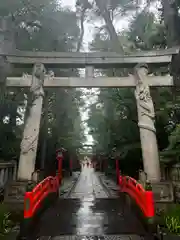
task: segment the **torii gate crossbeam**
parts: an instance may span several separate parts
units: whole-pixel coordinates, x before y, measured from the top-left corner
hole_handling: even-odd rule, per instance
[[[73,52],[33,52],[21,51],[17,50],[13,52],[7,54],[6,52],[1,52],[0,56],[6,56],[8,62],[16,66],[23,65],[23,66],[32,65],[35,63],[41,63],[52,67],[52,65],[58,67],[65,68],[83,68],[87,66],[92,66],[96,68],[100,68],[121,67],[131,67],[137,65],[135,64],[144,63],[151,64],[166,65],[172,61],[172,55],[175,55],[179,53],[179,47],[175,47],[165,50],[147,51],[135,52],[137,53],[126,55],[122,55],[117,53],[111,52],[89,52],[85,53],[79,52],[81,53]]]

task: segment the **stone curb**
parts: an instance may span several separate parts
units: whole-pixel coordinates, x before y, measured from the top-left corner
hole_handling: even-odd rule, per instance
[[[61,197],[69,192],[69,188],[70,190],[75,183],[79,177],[80,172],[79,174],[78,172],[77,176],[71,177],[71,183],[69,180],[69,184],[68,182],[67,186],[64,187],[63,184],[60,188],[60,192],[59,195],[60,199]]]
[[[72,185],[67,193],[64,194],[65,195],[66,194],[66,198],[69,198],[72,192],[75,188],[78,182],[79,182],[79,177],[80,179],[81,172],[79,172],[77,177]]]
[[[99,179],[102,184],[109,194],[108,195],[112,198],[119,198],[119,192],[118,185],[115,184],[117,183],[114,183],[115,187],[111,187],[109,184],[108,185],[104,179],[105,176],[106,178],[106,176],[101,174],[100,176],[99,174]],[[107,180],[108,182],[108,179]]]
[[[98,176],[99,180],[103,187],[108,196],[108,197],[112,197],[112,195],[109,188],[108,187],[104,182],[102,178],[104,178],[98,174]]]

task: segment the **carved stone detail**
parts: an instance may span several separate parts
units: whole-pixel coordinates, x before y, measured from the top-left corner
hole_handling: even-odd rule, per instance
[[[27,79],[32,75],[30,75],[27,73],[23,73],[22,75],[22,79]]]
[[[30,90],[32,94],[32,101],[28,114],[25,124],[25,127],[23,137],[21,144],[21,152],[19,164],[18,174],[18,178],[20,179],[27,180],[31,180],[31,176],[34,171],[36,156],[37,147],[39,134],[41,115],[43,100],[44,95],[43,86],[45,75],[45,69],[43,64],[35,64],[32,74],[32,85]],[[23,74],[24,79],[25,78],[30,76],[26,74]]]
[[[136,86],[135,95],[136,99],[140,112],[141,117],[146,116],[152,121],[146,122],[148,121],[142,121],[146,119],[145,118],[141,118],[141,121],[139,121],[138,125],[140,128],[144,128],[154,132],[156,132],[156,130],[154,126],[154,123],[155,115],[153,102],[150,93],[150,89],[147,83],[146,82],[148,71],[146,67],[142,67],[138,68],[138,65],[135,69]]]
[[[51,70],[49,70],[48,73],[48,78],[52,80],[54,79],[55,75],[53,71]]]
[[[156,136],[156,130],[154,124],[155,115],[153,102],[151,97],[150,94],[150,90],[147,81],[148,67],[145,65],[140,64],[135,67],[134,75],[136,82],[136,86],[135,95],[137,104],[138,114],[138,125],[140,129],[140,134],[142,150],[144,169],[144,170],[147,174],[147,176],[148,180],[155,181],[159,181],[160,179],[160,174],[159,157]]]
[[[44,96],[44,93],[43,86],[45,75],[45,69],[43,64],[35,64],[33,69],[32,78],[32,82],[31,89],[30,89],[33,94],[34,97],[37,98],[40,96]]]

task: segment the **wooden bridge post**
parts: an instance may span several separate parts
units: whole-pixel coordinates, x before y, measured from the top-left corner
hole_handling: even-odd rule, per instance
[[[153,101],[150,95],[150,91],[149,86],[147,82],[147,78],[148,70],[147,66],[140,64],[142,65],[137,65],[135,68],[134,75],[136,82],[136,86],[135,95],[137,103],[138,117],[138,125],[140,130],[140,134],[142,151],[144,170],[147,174],[147,179],[153,182],[159,182],[160,180],[160,169],[159,156],[156,135],[156,130],[154,124],[155,117]]]
[[[45,69],[43,64],[35,64],[33,69],[32,76],[32,83],[31,87],[32,97],[32,103],[30,108],[28,114],[25,124],[25,125],[22,142],[21,143],[21,150],[19,163],[18,170],[18,180],[31,180],[32,173],[34,172],[35,166],[37,147],[38,142],[40,125],[42,108],[44,93],[43,88],[43,84],[45,76]]]

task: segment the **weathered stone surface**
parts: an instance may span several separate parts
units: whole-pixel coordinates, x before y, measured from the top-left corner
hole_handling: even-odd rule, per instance
[[[150,91],[149,87],[147,83],[147,75],[148,71],[146,67],[142,65],[138,65],[135,69],[134,74],[136,81],[136,86],[135,95],[137,104],[138,116],[138,125],[140,129],[140,134],[142,150],[144,170],[145,171],[147,175],[147,179],[152,181],[159,182],[160,180],[160,167],[158,150],[156,136],[156,130],[154,124],[155,116],[154,107],[152,99],[150,95]]]
[[[154,198],[155,202],[162,202],[160,203],[166,202],[164,203],[172,202],[174,201],[173,186],[171,182],[155,182],[157,183],[152,183],[152,189],[154,194]]]
[[[175,184],[174,185],[174,197],[176,202],[180,203],[180,182],[179,182]]]
[[[144,187],[146,183],[147,179],[147,173],[146,175],[145,171],[141,170],[139,170],[139,180],[140,182],[143,186]]]
[[[15,209],[23,210],[24,204],[24,194],[25,194],[28,183],[25,181],[13,181],[6,189],[4,199],[4,203],[9,206],[12,210],[17,210]]]
[[[37,147],[39,135],[39,130],[40,126],[41,116],[43,100],[44,93],[43,88],[43,84],[45,73],[44,65],[40,64],[36,64],[34,67],[32,77],[32,83],[31,87],[32,97],[32,102],[31,106],[29,110],[29,114],[27,118],[25,123],[25,127],[21,144],[21,150],[18,171],[18,179],[23,180],[31,180],[32,174],[34,172],[36,156]]]
[[[107,52],[103,53],[102,52],[82,53],[71,52],[67,53],[57,52],[31,52],[15,51],[8,55],[7,58],[10,63],[15,64],[24,65],[37,63],[41,63],[55,66],[75,68],[77,67],[80,68],[84,67],[88,65],[93,66],[99,68],[120,67],[130,67],[134,66],[139,63],[157,64],[166,65],[172,61],[172,55],[178,54],[179,50],[179,46],[174,48],[157,51],[143,51],[139,52],[129,55],[123,55],[111,52]]]
[[[50,88],[63,87],[73,87],[71,88],[80,87],[93,87],[97,88],[102,87],[118,87],[122,88],[127,87],[134,87],[136,86],[136,82],[133,76],[131,75],[127,77],[87,77],[83,78],[83,77],[79,78],[73,77],[54,77],[50,78],[47,74],[44,80],[44,87]],[[169,86],[173,86],[173,80],[172,76],[168,75],[164,76],[147,76],[147,84],[151,87],[158,87],[163,86],[165,87]],[[24,75],[21,77],[7,77],[6,82],[6,86],[9,87],[31,87],[32,77],[31,75]]]

